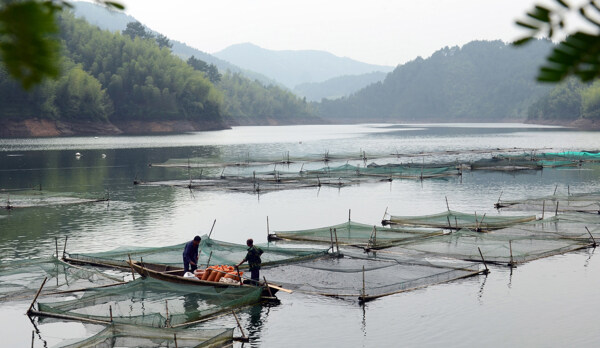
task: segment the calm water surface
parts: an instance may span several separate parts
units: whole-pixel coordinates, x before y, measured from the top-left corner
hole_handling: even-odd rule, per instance
[[[196,170],[149,167],[148,163],[160,163],[176,158],[207,162],[230,162],[248,159],[282,159],[289,153],[290,157],[317,157],[327,152],[331,155],[357,156],[363,151],[369,156],[389,154],[433,152],[437,155],[411,158],[411,162],[468,161],[491,155],[467,153],[447,155],[444,151],[519,148],[566,150],[600,150],[600,133],[516,124],[456,124],[448,125],[363,125],[339,126],[241,127],[230,130],[179,135],[127,137],[86,137],[0,140],[0,189],[35,187],[54,192],[68,192],[101,197],[110,195],[110,203],[20,209],[0,212],[0,261],[52,255],[55,238],[68,238],[67,250],[85,252],[108,250],[122,245],[161,246],[184,242],[196,234],[207,233],[216,218],[214,238],[241,244],[249,237],[266,243],[266,216],[272,230],[295,230],[345,222],[350,208],[353,221],[378,224],[385,210],[397,215],[419,215],[445,211],[447,197],[452,210],[498,214],[492,207],[501,193],[504,200],[559,193],[600,191],[600,168],[588,165],[580,169],[553,169],[517,174],[475,172],[443,180],[396,180],[391,183],[367,183],[352,187],[286,190],[259,195],[164,187],[132,186],[135,177],[147,181],[185,179],[202,175]],[[268,307],[257,306],[241,311],[241,318],[252,339],[250,346],[344,346],[348,347],[425,346],[599,346],[600,334],[595,320],[600,309],[600,260],[593,249],[531,262],[513,269],[497,267],[487,276],[481,276],[378,299],[361,307],[356,302],[298,294],[278,294],[281,304]],[[24,314],[29,303],[0,303],[1,347],[30,347],[32,325]],[[36,338],[36,347],[57,345],[65,339],[88,337],[102,328],[78,323],[46,322],[40,325],[41,335]],[[234,318],[223,317],[209,325],[234,326]],[[227,174],[235,174],[245,169],[227,169]],[[295,163],[286,170],[298,170],[301,163]],[[317,169],[325,164],[312,163]]]

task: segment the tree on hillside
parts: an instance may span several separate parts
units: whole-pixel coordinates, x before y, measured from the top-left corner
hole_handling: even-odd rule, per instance
[[[161,49],[165,47],[169,49],[171,49],[173,45],[167,37],[161,34],[158,34],[156,37],[156,42]]]
[[[129,22],[126,27],[122,32],[123,35],[128,36],[132,39],[138,37],[141,39],[154,39],[155,37],[151,31],[147,30],[145,26],[138,21],[133,22]]]
[[[198,59],[192,56],[187,60],[187,64],[194,68],[196,70],[203,72],[209,79],[212,83],[216,83],[220,81],[222,76],[219,72],[217,67],[213,64],[210,65],[203,61]]]

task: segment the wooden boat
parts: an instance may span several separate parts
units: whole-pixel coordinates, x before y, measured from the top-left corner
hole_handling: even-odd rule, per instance
[[[236,282],[236,283],[215,282],[213,281],[202,280],[196,277],[184,277],[184,268],[168,265],[134,261],[128,262],[133,270],[134,270],[143,277],[149,277],[164,281],[181,284],[189,284],[203,286],[226,287],[254,287],[258,286],[263,289],[262,296],[264,298],[271,298],[280,290],[287,292],[291,292],[291,290],[284,289],[279,286],[272,284],[265,285],[262,281],[260,285],[255,285]]]

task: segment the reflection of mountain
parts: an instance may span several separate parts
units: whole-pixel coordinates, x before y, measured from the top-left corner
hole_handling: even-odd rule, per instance
[[[312,50],[300,50],[296,51],[288,50],[279,51],[264,49],[250,43],[245,43],[231,46],[213,55],[246,69],[258,72],[282,83],[292,90],[296,85],[304,83],[322,82],[335,77],[347,75],[357,75],[375,72],[390,72],[394,67],[369,64],[344,57],[338,57],[328,52]]]

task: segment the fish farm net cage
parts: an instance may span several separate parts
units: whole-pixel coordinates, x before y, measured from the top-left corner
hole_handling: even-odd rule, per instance
[[[536,215],[520,216],[491,216],[486,213],[482,214],[475,213],[471,214],[449,210],[445,212],[436,214],[419,216],[399,216],[388,214],[390,219],[384,219],[382,222],[383,225],[396,225],[415,226],[450,229],[461,229],[465,228],[477,230],[490,230],[502,228],[517,224],[536,220]]]
[[[421,239],[436,235],[442,234],[443,230],[438,229],[418,228],[391,228],[365,224],[351,221],[340,224],[318,228],[292,231],[274,231],[272,238],[288,240],[318,242],[330,244],[334,246],[336,243],[342,245],[350,245],[368,248],[382,248],[409,242],[417,239]]]
[[[52,302],[46,300],[38,303],[38,310],[31,313],[36,315],[75,320],[99,324],[108,324],[112,322],[120,324],[138,325],[161,328],[168,327],[183,327],[195,324],[199,321],[236,308],[260,302],[262,287],[214,287],[171,283],[149,278],[139,278],[125,284],[102,288],[91,288],[84,291],[82,297],[67,299],[56,299]]]
[[[79,267],[62,262],[54,257],[3,262],[0,262],[0,301],[9,301],[31,299],[39,288],[44,278],[48,278],[42,295],[59,292],[70,291],[92,287],[108,285],[122,282],[124,278],[113,275],[109,275],[93,269]]]
[[[265,275],[271,282],[280,284],[285,287],[303,293],[344,298],[353,298],[363,300],[367,300],[437,284],[471,276],[481,273],[479,265],[471,263],[441,264],[408,258],[374,257],[369,257],[346,254],[342,257],[332,257],[324,259],[312,260],[290,265],[282,265],[262,270],[261,274]]]
[[[233,328],[213,329],[196,329],[156,328],[113,323],[95,335],[84,340],[72,343],[63,343],[56,348],[92,348],[115,347],[131,347],[148,348],[169,347],[192,348],[203,348],[222,347],[230,344],[233,340]]]
[[[85,193],[59,192],[55,192],[46,190],[28,189],[22,190],[0,190],[0,208],[9,210],[13,209],[37,207],[47,206],[68,205],[82,204],[89,203],[104,202],[108,200],[108,198],[95,196],[93,194]]]
[[[585,213],[600,214],[600,192],[568,195],[555,195],[517,200],[499,200],[495,205],[496,209],[507,210],[534,211],[541,213],[570,212],[580,212]]]
[[[133,261],[143,260],[148,263],[157,263],[175,266],[182,266],[182,254],[185,243],[170,246],[153,248],[149,247],[136,247],[124,246],[110,251],[94,253],[69,253],[65,260],[73,262],[129,269],[128,261],[130,256]],[[211,239],[204,235],[199,246],[199,265],[214,265],[218,264],[229,265],[234,265],[244,258],[247,252],[247,245],[230,243]],[[328,253],[328,249],[304,248],[294,248],[278,247],[270,244],[258,245],[265,253],[261,256],[264,266],[297,261],[324,256]]]
[[[555,162],[559,161],[574,162],[600,162],[600,153],[587,151],[563,151],[561,152],[529,152],[513,155],[504,154],[497,156],[505,159],[518,160],[541,161],[546,161]]]
[[[526,223],[488,232],[478,232],[467,229],[463,229],[439,236],[435,236],[424,241],[420,241],[400,246],[398,250],[406,249],[440,257],[448,257],[471,261],[482,261],[482,257],[486,262],[511,265],[522,263],[541,258],[561,254],[591,246],[593,241],[586,229],[571,222],[563,222],[552,219],[550,221]],[[600,233],[596,227],[592,233],[600,237]]]

